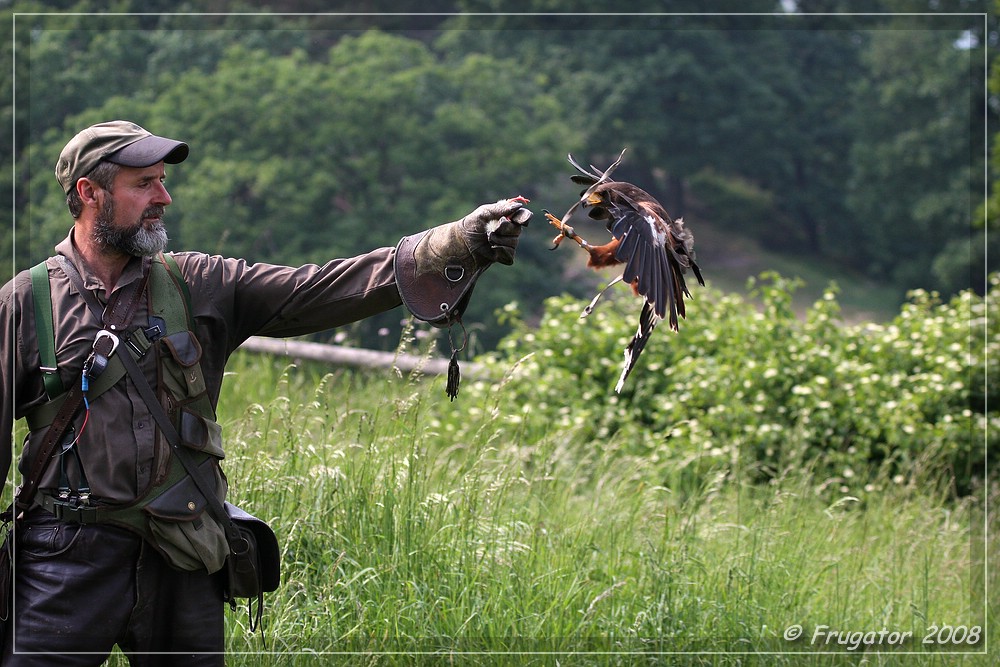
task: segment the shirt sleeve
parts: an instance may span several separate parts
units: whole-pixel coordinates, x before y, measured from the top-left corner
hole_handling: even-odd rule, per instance
[[[251,336],[288,337],[321,331],[364,319],[402,304],[395,282],[393,267],[395,249],[386,247],[351,258],[332,260],[322,265],[308,264],[297,268],[200,254],[182,253],[175,256],[190,287],[195,321],[212,329],[207,335],[214,340],[226,340],[227,355]]]
[[[0,431],[3,435],[0,445],[0,471],[5,481],[9,473],[13,451],[13,427],[14,395],[13,382],[16,338],[14,334],[15,323],[12,316],[12,285],[7,284],[0,293],[0,322],[3,328],[0,332],[0,348],[2,352],[0,359],[0,393],[3,397],[0,406]]]
[[[0,470],[3,474],[4,483],[10,473],[14,449],[13,430],[15,420],[21,418],[27,409],[45,400],[41,385],[41,376],[38,370],[39,361],[33,321],[34,312],[26,313],[25,308],[34,308],[30,298],[30,280],[26,271],[0,289],[0,383],[2,389],[0,403],[0,433],[4,434],[0,440]],[[25,368],[33,368],[33,373],[26,372]]]

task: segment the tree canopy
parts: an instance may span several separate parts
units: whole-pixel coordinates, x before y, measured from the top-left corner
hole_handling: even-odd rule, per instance
[[[269,3],[263,11],[220,0],[210,6],[119,0],[110,11],[90,2],[15,1],[12,38],[4,52],[13,72],[4,109],[14,136],[3,139],[14,159],[0,167],[13,185],[2,213],[15,233],[0,242],[6,276],[45,257],[72,224],[51,171],[60,149],[72,134],[91,122],[126,117],[156,132],[191,143],[191,158],[167,172],[174,205],[167,211],[173,249],[196,249],[279,263],[317,262],[396,243],[400,236],[458,218],[479,203],[522,194],[540,208],[561,209],[576,195],[565,155],[605,166],[626,145],[629,156],[617,175],[644,184],[675,215],[692,216],[784,252],[835,260],[877,281],[908,289],[985,289],[983,209],[986,127],[996,108],[985,96],[985,48],[996,32],[984,2],[962,2],[960,14],[936,13],[933,2],[884,2],[881,15],[849,16],[849,2],[800,0],[792,10],[783,3],[761,0],[699,16],[700,8],[641,2],[627,15],[610,6],[572,15],[549,0],[523,1],[518,13],[488,0],[432,3],[419,15],[380,15],[381,3]],[[488,289],[479,288],[469,320],[490,321],[494,310],[511,300],[539,304],[545,296],[581,289],[561,278],[572,259],[531,238],[520,245],[517,271],[491,271]],[[546,235],[540,215],[528,235]],[[386,327],[393,314],[367,326]]]

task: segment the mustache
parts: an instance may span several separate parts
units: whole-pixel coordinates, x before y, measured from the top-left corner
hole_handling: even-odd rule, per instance
[[[158,205],[156,206],[151,206],[144,210],[142,214],[142,218],[155,217],[163,218],[165,211],[165,207]]]

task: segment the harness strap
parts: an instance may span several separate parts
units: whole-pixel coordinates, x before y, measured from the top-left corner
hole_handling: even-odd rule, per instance
[[[49,401],[34,408],[25,415],[28,430],[35,431],[47,427],[54,419],[67,395],[56,370],[56,361],[50,287],[45,261],[32,268],[32,290],[34,295],[36,326],[44,382]],[[163,312],[165,322],[174,323],[186,322],[189,330],[193,330],[193,321],[190,290],[175,259],[170,255],[162,254],[151,264],[149,281],[152,302],[158,305]],[[108,361],[108,366],[98,378],[90,377],[88,393],[89,400],[93,400],[116,383],[127,372],[118,359],[113,355]],[[133,352],[133,357],[140,358],[151,348],[154,341],[167,332],[164,328],[157,328],[155,324],[148,329],[137,329],[122,340],[123,344]],[[179,293],[184,299],[176,298]]]
[[[15,516],[21,511],[30,508],[37,491],[43,474],[51,459],[57,443],[70,425],[79,407],[83,401],[83,393],[78,382],[70,390],[67,397],[55,418],[49,427],[33,459],[23,484],[15,493],[14,505],[17,509]]]
[[[76,442],[76,429],[70,428],[66,434],[60,446],[61,450],[60,461],[60,478],[58,490],[58,496],[62,499],[69,498],[73,490],[70,483],[69,473],[67,469],[67,460],[73,461],[80,479],[77,491],[80,501],[87,504],[91,492]]]
[[[178,265],[172,256],[162,254],[152,262],[147,272],[148,280],[140,288],[140,294],[148,285],[150,296],[150,327],[136,329],[121,339],[114,355],[103,345],[110,336],[101,336],[102,350],[96,351],[108,360],[102,372],[91,380],[86,394],[91,401],[120,381],[128,372],[126,361],[130,363],[138,378],[143,376],[135,364],[151,349],[155,341],[170,330],[187,325],[189,331],[193,326],[190,292]],[[166,477],[134,501],[124,505],[104,505],[84,504],[78,496],[61,497],[44,493],[39,493],[33,501],[61,520],[81,524],[110,523],[131,529],[142,535],[148,534],[146,519],[140,508],[148,504],[187,476],[189,472],[184,463],[192,463],[190,458],[185,461],[183,454],[170,457]],[[64,270],[96,316],[101,317],[108,330],[121,334],[132,315],[126,312],[134,309],[138,300],[133,294],[128,307],[105,308],[103,312],[91,293],[84,291],[79,273],[68,261],[58,257]],[[27,425],[34,431],[50,425],[70,398],[79,402],[80,382],[71,389],[26,414]],[[51,304],[47,274],[45,284],[33,285],[33,290],[44,295]],[[72,440],[72,431],[62,442],[62,450],[75,449],[77,445],[67,446]],[[47,323],[36,325],[41,330],[44,326],[51,334],[51,315]],[[109,311],[118,315],[114,321],[107,318]],[[158,406],[158,402],[145,395],[146,400]],[[140,388],[149,386],[143,378]],[[214,499],[214,493],[205,496]],[[81,479],[85,479],[81,466]]]
[[[189,331],[194,330],[194,323],[191,305],[192,301],[189,287],[182,274],[178,264],[173,256],[161,253],[158,258],[174,284],[175,290],[180,292],[183,296],[183,303],[179,303],[177,299],[166,299],[164,306],[165,311],[164,315],[166,320],[175,321],[180,319],[180,313],[176,312],[175,308],[182,307],[184,311],[183,316]],[[152,286],[156,288],[159,283],[155,281]]]
[[[15,504],[21,511],[31,506],[44,472],[49,464],[57,445],[72,422],[84,398],[84,392],[81,387],[81,383],[77,382],[72,387],[47,431],[34,456],[22,487],[16,491]],[[115,319],[104,319],[102,313],[98,312],[106,327],[114,331],[123,331],[131,319],[139,302],[139,293],[144,291],[148,271],[141,280],[133,288],[133,292],[127,296],[126,307],[120,307],[118,302],[125,299],[124,290],[117,292],[112,298],[112,311]],[[95,341],[95,351],[109,357],[110,351],[106,348],[115,342],[106,339]],[[57,256],[63,268],[72,279],[75,275],[79,282],[79,274],[69,261],[61,256]],[[84,290],[82,295],[96,300],[92,294]],[[49,296],[49,318],[51,323],[51,300]]]
[[[44,260],[30,269],[35,314],[36,334],[40,358],[40,371],[42,372],[44,385],[47,395],[51,399],[63,394],[64,390],[61,379],[58,374],[58,369],[55,351],[53,318],[51,296],[48,273],[48,268]]]
[[[103,373],[95,379],[90,381],[88,393],[89,400],[93,401],[105,391],[116,384],[127,372],[116,354],[109,359],[107,367]],[[44,428],[51,423],[68,394],[64,393],[47,402],[36,407],[25,415],[26,423],[30,431],[35,431]],[[155,337],[151,338],[149,330],[137,329],[123,341],[124,348],[138,358],[143,356],[152,346]]]
[[[148,533],[145,516],[138,508],[140,503],[147,504],[179,482],[187,475],[187,471],[179,462],[175,463],[171,462],[163,483],[152,488],[149,493],[132,503],[119,506],[83,504],[76,499],[64,500],[45,493],[38,494],[35,500],[36,504],[53,514],[58,520],[80,524],[113,524],[129,529],[145,537]]]

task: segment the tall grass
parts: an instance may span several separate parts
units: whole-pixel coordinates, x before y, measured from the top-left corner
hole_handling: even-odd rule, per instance
[[[956,501],[937,489],[884,484],[885,492],[859,503],[851,495],[833,499],[807,471],[792,469],[764,484],[741,479],[673,480],[619,442],[586,443],[572,427],[529,432],[505,411],[502,383],[482,401],[469,394],[449,404],[439,380],[319,369],[239,354],[232,361],[219,413],[226,430],[231,500],[270,522],[282,542],[282,586],[266,599],[264,640],[246,628],[246,612],[227,613],[229,664],[405,664],[448,661],[463,664],[853,664],[987,665],[986,641],[943,648],[920,644],[933,626],[984,627],[984,577],[992,575],[980,557],[984,526],[975,501]],[[829,633],[881,631],[913,633],[907,642],[849,650]],[[791,625],[802,625],[803,638],[790,642],[782,636]],[[465,428],[448,428],[458,413]]]

